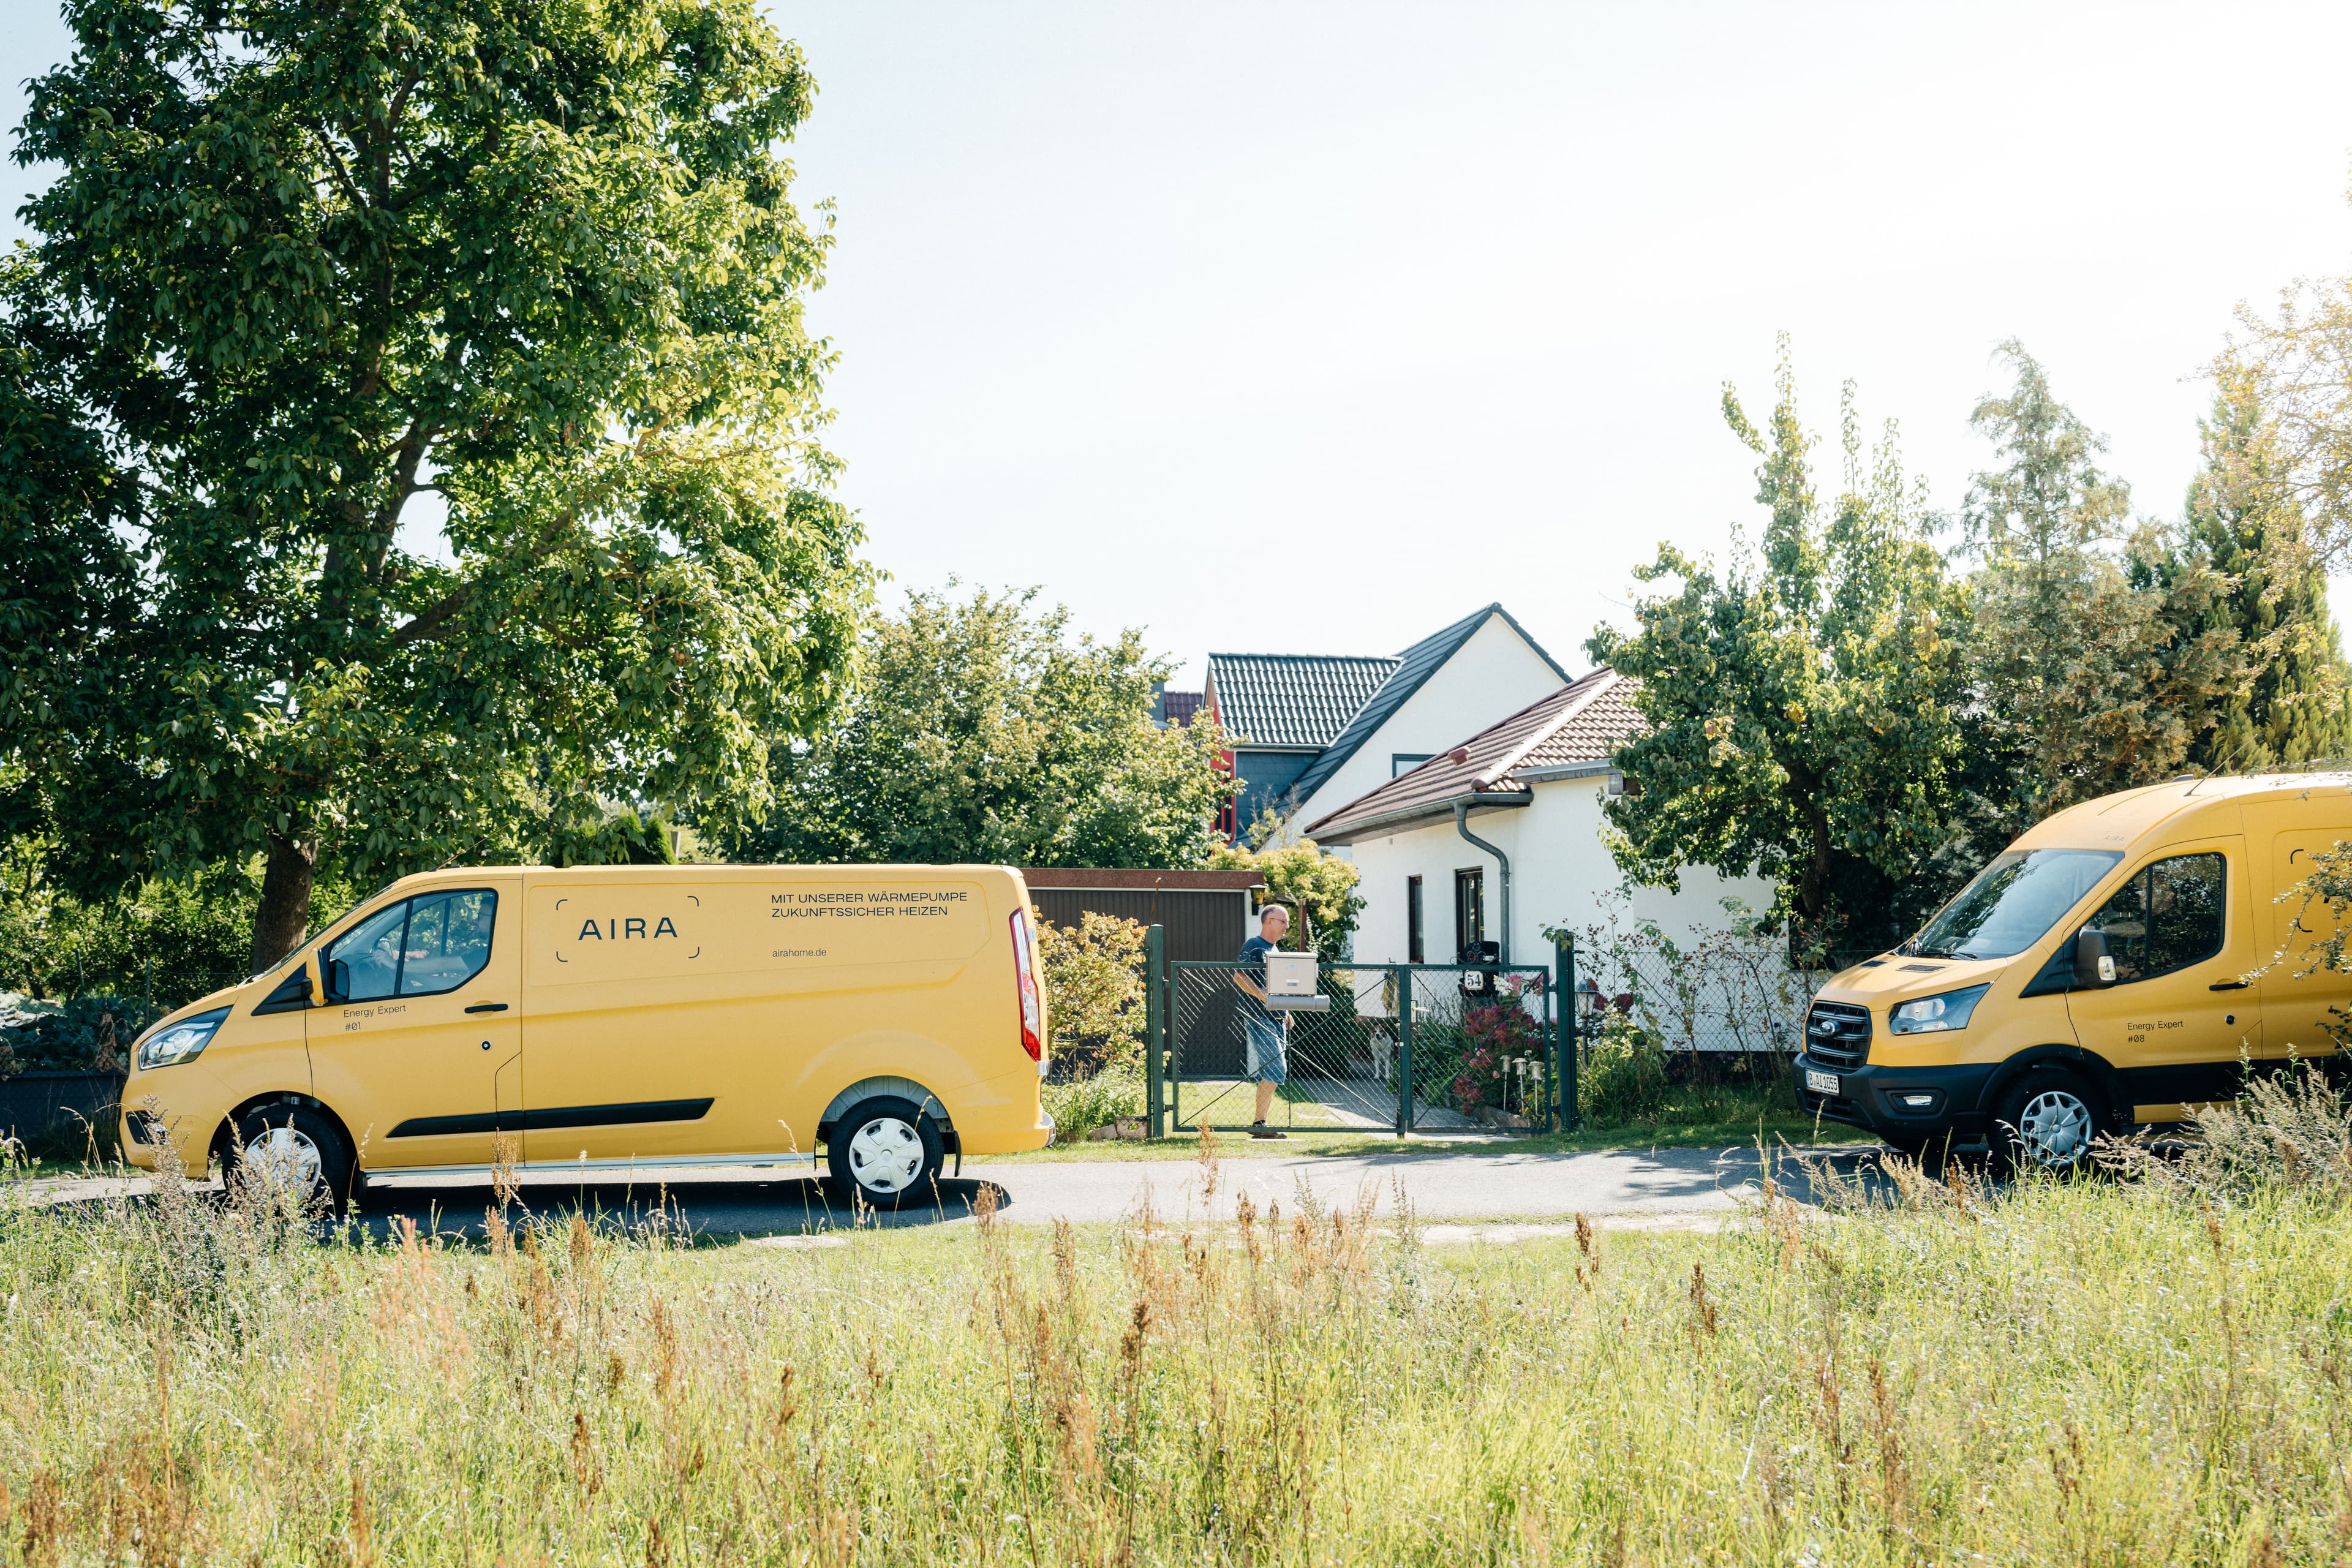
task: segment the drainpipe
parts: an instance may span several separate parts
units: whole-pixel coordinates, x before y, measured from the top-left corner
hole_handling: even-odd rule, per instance
[[[1509,858],[1499,847],[1473,835],[1468,825],[1469,801],[1458,799],[1454,804],[1455,821],[1460,837],[1473,846],[1495,858],[1499,865],[1501,900],[1501,929],[1498,948],[1500,963],[1507,967],[1510,962],[1510,937],[1512,874]]]

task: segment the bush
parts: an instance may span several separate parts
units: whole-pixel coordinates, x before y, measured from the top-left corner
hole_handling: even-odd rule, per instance
[[[127,1068],[131,1041],[163,1012],[133,997],[102,994],[79,996],[64,1003],[34,1000],[16,994],[0,993],[0,1078],[33,1071],[121,1070]]]
[[[1507,1100],[1514,1098],[1511,1066],[1512,1059],[1543,1057],[1547,1044],[1541,1021],[1516,1002],[1471,1007],[1465,1012],[1461,1027],[1462,1051],[1448,1093],[1461,1110],[1468,1112],[1480,1106],[1505,1108]]]
[[[1142,966],[1147,928],[1133,921],[1087,910],[1076,930],[1057,926],[1037,915],[1035,921],[1055,1056],[1078,1073],[1132,1067],[1139,1054],[1147,1005]]]
[[[1045,1108],[1055,1119],[1056,1142],[1071,1142],[1124,1116],[1141,1116],[1145,1110],[1145,1082],[1132,1066],[1110,1069],[1068,1081],[1044,1085],[1041,1094]]]
[[[1630,1018],[1612,1010],[1596,1037],[1590,1038],[1580,1067],[1578,1083],[1578,1111],[1581,1120],[1604,1127],[1656,1118],[1665,1110],[1671,1088],[1665,1055],[1655,1036],[1634,1026]]]

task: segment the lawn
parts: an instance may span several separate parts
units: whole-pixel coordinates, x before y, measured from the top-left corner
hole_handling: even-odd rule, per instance
[[[1391,1132],[1323,1131],[1293,1122],[1281,1142],[1259,1142],[1238,1131],[1215,1133],[1222,1154],[1234,1159],[1457,1152],[1471,1149],[1517,1152],[1570,1152],[1626,1149],[1751,1147],[1760,1139],[1768,1145],[1876,1144],[1876,1138],[1841,1124],[1765,1117],[1753,1121],[1647,1121],[1605,1128],[1588,1127],[1571,1134],[1522,1134],[1421,1132],[1402,1142]],[[1184,1131],[1156,1140],[1080,1141],[1013,1154],[972,1155],[967,1169],[995,1163],[1196,1159],[1201,1149],[1197,1134]]]
[[[1797,1113],[1778,1080],[1769,1084],[1661,1085],[1643,1100],[1639,1112],[1589,1115],[1575,1134],[1510,1135],[1508,1148],[1528,1152],[1577,1152],[1627,1148],[1721,1147],[1756,1144],[1875,1143],[1875,1137],[1840,1124],[1816,1121]],[[1412,1139],[1401,1141],[1391,1129],[1347,1125],[1348,1120],[1392,1119],[1394,1100],[1376,1104],[1370,1092],[1379,1086],[1349,1080],[1294,1079],[1280,1089],[1271,1120],[1288,1135],[1281,1142],[1259,1142],[1234,1130],[1218,1134],[1232,1157],[1343,1156],[1430,1150],[1458,1150],[1472,1142],[1491,1145],[1505,1136],[1484,1129],[1467,1130],[1422,1122]],[[1074,1140],[1021,1154],[985,1156],[986,1163],[1194,1158],[1198,1140],[1186,1131],[1161,1140],[1123,1141]],[[1177,1086],[1176,1110],[1188,1123],[1202,1118],[1222,1128],[1248,1123],[1254,1109],[1253,1085],[1188,1080]]]
[[[2341,1246],[2346,1162],[2320,1142],[2272,1160],[2284,1178],[2034,1183],[2002,1192],[1913,1183],[1895,1201],[1811,1211],[1774,1200],[1723,1235],[1615,1233],[1440,1248],[1376,1188],[1347,1213],[1294,1201],[1236,1222],[1071,1230],[977,1224],[852,1235],[835,1246],[682,1247],[659,1232],[616,1237],[562,1216],[467,1249],[420,1239],[321,1245],[270,1217],[163,1194],[135,1209],[0,1212],[0,1472],[8,1520],[0,1562],[817,1563],[2262,1563],[2332,1560],[2352,1542],[2352,1250]]]

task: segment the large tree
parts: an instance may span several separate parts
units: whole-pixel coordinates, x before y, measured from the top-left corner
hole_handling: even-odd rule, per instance
[[[812,742],[779,741],[772,759],[779,807],[767,824],[731,841],[738,858],[804,862],[979,862],[1051,867],[1184,867],[1200,865],[1213,845],[1213,818],[1234,785],[1220,763],[1223,740],[1212,722],[1162,730],[1150,721],[1153,683],[1171,673],[1129,629],[1109,643],[1069,636],[1066,609],[1034,610],[1034,595],[980,592],[961,600],[942,593],[914,593],[898,616],[875,616],[864,630],[859,682],[845,714]]]
[[[8,831],[40,826],[73,851],[58,867],[81,889],[259,852],[267,860],[253,956],[266,963],[298,942],[320,858],[368,875],[487,853],[574,854],[611,831],[617,804],[662,804],[723,825],[764,809],[770,738],[811,730],[838,697],[868,591],[853,520],[821,491],[831,464],[814,442],[826,351],[802,321],[826,247],[790,204],[782,145],[813,102],[804,63],[745,0],[68,0],[73,58],[34,81],[16,156],[60,173],[22,212],[39,237],[0,283],[0,734]]]
[[[2232,630],[2253,658],[2251,678],[2242,689],[2223,695],[2189,746],[2189,764],[2209,771],[2241,772],[2294,766],[2352,751],[2352,695],[2306,518],[2284,475],[2274,424],[2263,408],[2255,379],[2241,369],[2221,375],[2211,413],[2200,424],[2205,463],[2191,484],[2178,539],[2144,575],[2168,584],[2200,564],[2221,574],[2227,585],[2207,608],[2196,631]]]
[[[1759,456],[1757,499],[1769,512],[1757,554],[1739,550],[1725,572],[1665,545],[1640,578],[1673,586],[1637,598],[1633,632],[1601,627],[1586,645],[1591,657],[1642,681],[1636,702],[1650,728],[1618,754],[1630,788],[1608,805],[1622,868],[1638,880],[1672,885],[1680,866],[1706,864],[1731,876],[1759,871],[1780,881],[1778,909],[1801,948],[1878,943],[1910,910],[1902,889],[1951,842],[1972,759],[1961,648],[1969,621],[1965,591],[1947,577],[1916,489],[1905,481],[1890,422],[1884,444],[1865,458],[1849,384],[1843,428],[1843,486],[1832,500],[1821,496],[1783,342],[1775,407],[1759,431],[1727,384],[1722,412],[1737,437]]]
[[[1998,351],[2016,376],[2011,390],[1982,398],[1970,421],[1996,447],[2001,464],[1974,475],[1962,520],[1961,552],[1981,563],[1971,580],[1976,613],[1971,675],[1979,709],[2021,763],[2009,787],[2006,814],[2014,830],[2071,803],[2163,778],[2180,768],[2215,704],[2245,686],[2259,658],[2232,626],[2213,624],[2212,612],[2231,585],[2208,562],[2183,558],[2170,574],[2132,569],[2162,554],[2165,537],[2154,525],[2131,526],[2128,487],[2098,465],[2106,443],[2056,397],[2042,367],[2012,340]]]

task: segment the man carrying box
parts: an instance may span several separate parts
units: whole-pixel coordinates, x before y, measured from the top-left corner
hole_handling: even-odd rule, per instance
[[[1255,1114],[1250,1135],[1256,1139],[1284,1140],[1287,1135],[1278,1128],[1269,1127],[1266,1121],[1277,1086],[1286,1079],[1286,1014],[1279,1018],[1265,1006],[1265,955],[1276,950],[1291,919],[1286,907],[1274,903],[1262,910],[1260,933],[1245,942],[1236,962],[1243,966],[1234,978],[1245,997],[1241,1008],[1247,1046],[1247,1072],[1257,1079]]]

